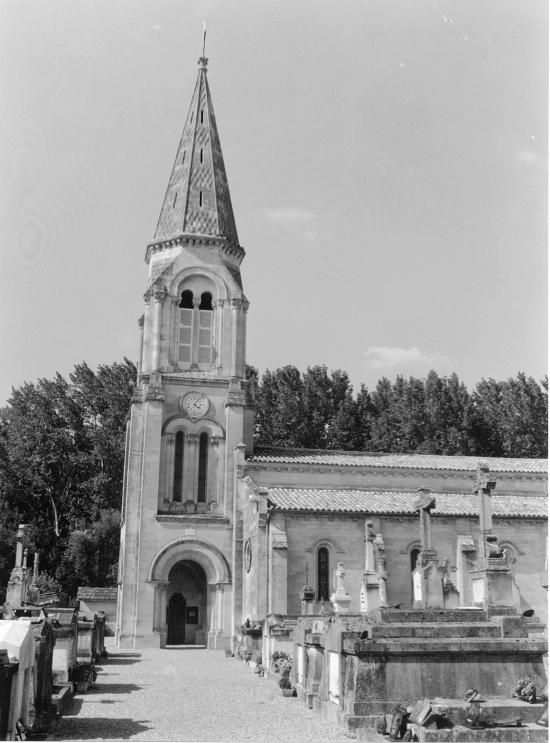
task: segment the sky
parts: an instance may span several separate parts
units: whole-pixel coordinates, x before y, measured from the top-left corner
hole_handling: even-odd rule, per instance
[[[247,253],[241,269],[248,301],[247,361],[260,369],[319,364],[347,370],[356,390],[363,382],[372,389],[380,377],[457,373],[470,388],[483,377],[506,378],[521,371],[540,379],[547,371],[547,3],[543,0],[195,0],[0,0],[0,297],[0,404],[6,403],[12,387],[60,372],[65,376],[83,359],[92,367],[138,356],[138,327],[146,281],[145,247],[152,239],[196,79],[206,19],[209,79],[240,241]]]

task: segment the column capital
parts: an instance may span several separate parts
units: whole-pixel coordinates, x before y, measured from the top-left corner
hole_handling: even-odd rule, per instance
[[[197,434],[187,434],[186,437],[186,442],[189,446],[193,445],[197,445],[199,440],[199,435]]]
[[[210,439],[210,445],[214,448],[218,448],[219,444],[223,442],[224,441],[224,437],[220,436],[211,436]]]
[[[154,295],[155,302],[159,303],[163,301],[167,294],[166,290],[162,288],[157,288],[153,291]]]
[[[219,308],[223,308],[225,304],[225,299],[221,298],[219,298],[216,302],[216,303]]]
[[[138,325],[142,330],[144,326],[144,315],[141,315],[139,319],[138,320]]]
[[[149,304],[152,292],[149,290],[148,290],[144,293],[143,297],[145,304]]]
[[[231,300],[231,307],[234,309],[238,309],[241,307],[242,303],[242,299],[239,297],[232,297]]]

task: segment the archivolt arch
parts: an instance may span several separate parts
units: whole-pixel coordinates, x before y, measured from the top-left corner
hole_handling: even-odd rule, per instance
[[[169,288],[170,294],[180,297],[181,292],[185,287],[183,286],[187,279],[194,277],[203,277],[212,282],[216,290],[217,297],[215,298],[228,301],[228,292],[225,283],[218,274],[204,267],[188,267],[179,272],[172,280]]]
[[[225,438],[225,429],[216,421],[207,417],[193,421],[180,415],[176,415],[169,418],[164,424],[162,430],[163,435],[176,433],[179,430],[183,430],[189,434],[197,434],[202,432],[206,432],[210,435]]]
[[[199,564],[204,569],[208,584],[231,583],[231,573],[229,565],[221,550],[215,546],[192,537],[182,537],[167,544],[156,554],[151,563],[148,576],[148,581],[167,581],[171,568],[182,560],[191,560]]]

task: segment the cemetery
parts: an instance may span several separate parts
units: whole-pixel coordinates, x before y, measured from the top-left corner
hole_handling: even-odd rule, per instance
[[[79,611],[78,607],[61,607],[58,596],[41,594],[36,584],[38,573],[38,556],[35,557],[32,573],[27,566],[27,551],[24,547],[25,525],[20,525],[17,535],[15,565],[12,571],[0,622],[0,740],[43,739],[51,727],[67,707],[74,694],[85,692],[96,680],[95,662],[105,654],[105,614],[101,612]]]
[[[543,627],[533,618],[534,611],[522,605],[506,551],[500,548],[492,523],[491,494],[496,484],[485,464],[479,463],[475,487],[479,506],[479,539],[457,540],[457,555],[440,555],[432,548],[431,513],[436,499],[425,487],[419,490],[416,506],[421,547],[413,574],[413,605],[387,606],[385,544],[368,519],[365,523],[365,555],[359,614],[350,613],[351,598],[343,563],[338,564],[330,604],[315,605],[315,591],[309,583],[308,574],[300,595],[302,614],[294,616],[268,615],[264,623],[247,620],[235,637],[235,654],[256,670],[258,657],[267,659],[259,674],[279,677],[283,695],[292,696],[324,718],[338,723],[360,740],[372,740],[375,733],[388,735],[390,740],[447,741],[542,741],[547,739],[547,642]],[[456,571],[451,574],[450,562],[456,560]]]

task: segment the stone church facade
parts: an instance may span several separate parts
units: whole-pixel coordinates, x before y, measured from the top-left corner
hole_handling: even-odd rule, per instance
[[[239,243],[213,107],[207,80],[207,59],[200,57],[198,76],[153,240],[145,249],[148,277],[140,326],[138,378],[127,427],[116,630],[120,647],[196,644],[220,649],[230,646],[235,627],[247,618],[261,619],[269,614],[300,614],[300,591],[307,579],[313,586],[317,603],[329,598],[336,564],[344,563],[352,613],[358,611],[365,550],[365,522],[369,522],[385,552],[388,602],[411,603],[411,570],[420,545],[414,503],[419,488],[429,488],[437,499],[432,521],[434,547],[441,559],[448,559],[451,582],[458,539],[477,539],[477,503],[472,491],[477,463],[474,458],[264,449],[252,448],[254,412],[247,397],[245,373],[247,302],[239,269],[245,253]],[[522,599],[546,621],[546,594],[544,590],[547,473],[545,460],[487,460],[498,486],[492,501],[495,532],[510,555]]]

